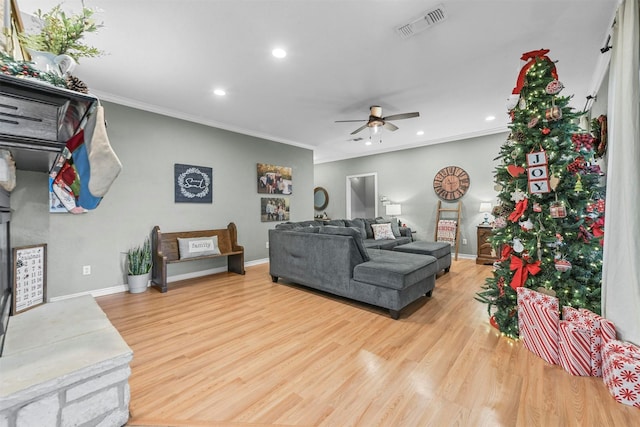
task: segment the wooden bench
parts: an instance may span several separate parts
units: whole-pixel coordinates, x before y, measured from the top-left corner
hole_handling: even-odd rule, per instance
[[[237,230],[235,225],[232,221],[225,229],[219,229],[162,233],[158,225],[154,227],[152,233],[152,253],[153,261],[151,285],[157,288],[163,293],[167,291],[167,264],[191,261],[223,257],[228,257],[227,266],[229,272],[233,272],[244,275],[245,274],[244,263],[244,247],[237,244]],[[211,255],[180,259],[178,243],[178,238],[188,238],[209,237],[217,236],[218,240],[218,244],[221,254]]]

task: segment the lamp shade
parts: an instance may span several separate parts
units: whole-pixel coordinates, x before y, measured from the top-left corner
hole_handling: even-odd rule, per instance
[[[389,204],[385,206],[386,211],[386,215],[392,216],[401,215],[401,205],[399,204]]]
[[[480,205],[479,212],[491,212],[492,208],[492,206],[490,202],[481,202]]]

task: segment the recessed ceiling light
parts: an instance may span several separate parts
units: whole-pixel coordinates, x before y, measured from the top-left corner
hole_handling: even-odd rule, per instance
[[[275,57],[280,59],[286,57],[287,53],[284,49],[280,48],[276,48],[272,50],[272,55]]]
[[[365,145],[369,146],[370,145],[372,144],[371,140],[367,140],[365,143]]]
[[[214,90],[214,94],[218,96],[224,96],[226,95],[226,91],[222,89],[219,88]]]
[[[424,135],[424,131],[421,130],[416,133],[417,136],[421,136]]]
[[[490,115],[486,117],[485,120],[487,121],[491,121],[495,120],[496,117],[492,115]]]

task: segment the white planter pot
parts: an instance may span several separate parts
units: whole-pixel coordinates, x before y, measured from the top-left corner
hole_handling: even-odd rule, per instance
[[[148,285],[149,279],[149,274],[135,275],[128,275],[128,285],[130,293],[141,293],[146,291]]]

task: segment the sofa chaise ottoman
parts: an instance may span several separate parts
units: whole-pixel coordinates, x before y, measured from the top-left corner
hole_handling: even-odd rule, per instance
[[[444,270],[445,273],[450,271],[452,261],[451,258],[451,244],[444,242],[415,241],[406,244],[393,247],[393,251],[426,255],[435,257],[438,263],[438,267],[437,271]]]

